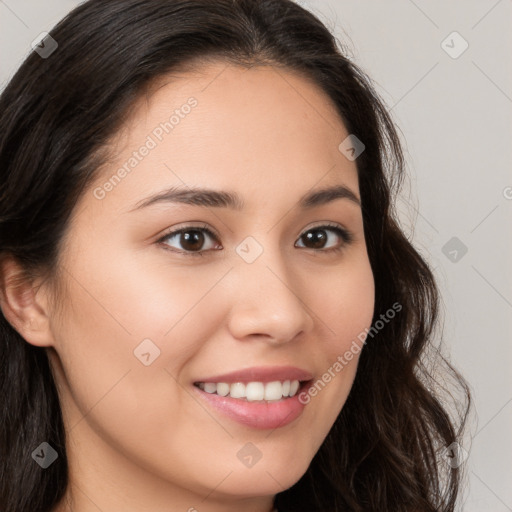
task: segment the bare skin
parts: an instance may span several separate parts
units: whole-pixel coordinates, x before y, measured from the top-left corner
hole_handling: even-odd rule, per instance
[[[313,84],[294,73],[267,66],[245,69],[217,62],[177,77],[167,77],[149,97],[141,98],[122,132],[112,142],[115,154],[76,206],[59,259],[60,282],[41,281],[3,289],[1,309],[29,344],[47,347],[60,395],[67,436],[70,482],[67,494],[55,512],[143,512],[271,512],[274,496],[300,480],[345,403],[357,370],[358,354],[306,405],[301,415],[289,424],[272,430],[252,428],[232,419],[197,398],[193,384],[204,377],[252,367],[289,365],[309,371],[317,380],[371,323],[374,304],[374,282],[365,244],[361,207],[346,196],[306,209],[297,204],[306,193],[341,184],[360,199],[356,166],[337,149],[348,133],[327,96]],[[236,193],[244,203],[242,209],[160,202],[136,210],[143,200],[170,187],[200,187]],[[179,234],[159,242],[167,232],[189,226],[197,230],[206,226],[216,234],[213,238],[204,232],[202,256],[186,251]],[[152,135],[156,143],[132,170],[110,187],[104,185]],[[159,139],[153,130],[193,96],[197,104]],[[348,230],[353,240],[347,243],[332,227],[323,228],[324,246],[309,245],[304,235],[327,223]],[[146,367],[133,353],[145,338],[159,348],[161,354]],[[250,264],[235,250],[249,236],[262,248],[262,253]],[[248,441],[258,448],[262,458],[250,469],[236,455]],[[19,271],[14,262],[7,262],[2,270],[7,277]],[[257,245],[247,245],[246,252],[257,251]],[[58,304],[51,297],[59,289]]]

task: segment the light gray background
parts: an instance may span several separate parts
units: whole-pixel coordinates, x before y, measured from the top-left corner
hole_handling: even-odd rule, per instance
[[[468,512],[512,512],[512,393],[511,379],[512,347],[511,231],[512,209],[512,61],[509,54],[512,44],[512,1],[389,0],[385,2],[362,0],[300,0],[301,4],[319,15],[337,36],[351,48],[353,58],[374,80],[403,134],[410,171],[410,192],[405,193],[399,204],[403,221],[420,252],[433,264],[442,291],[445,311],[444,336],[452,361],[471,383],[476,407],[470,430],[472,439],[463,441],[468,452],[466,497],[461,509]],[[43,31],[47,31],[79,1],[73,0],[0,0],[0,85],[6,82],[29,51],[31,42]],[[443,46],[453,52],[461,48],[461,41],[448,36],[456,30],[470,46],[456,60],[446,53]],[[454,248],[442,249],[453,236],[467,247],[467,254],[449,252]]]

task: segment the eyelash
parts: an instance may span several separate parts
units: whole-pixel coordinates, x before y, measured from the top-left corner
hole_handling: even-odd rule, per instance
[[[204,231],[212,238],[216,240],[219,238],[206,224],[202,226],[186,226],[177,230],[168,232],[159,239],[156,243],[162,243],[166,249],[176,253],[187,255],[204,257],[204,253],[219,249],[213,249],[197,251],[182,251],[167,247],[164,241],[175,236],[188,231]],[[353,237],[352,233],[336,224],[327,223],[322,225],[312,227],[302,233],[299,237],[299,239],[306,233],[310,231],[321,230],[325,228],[335,232],[343,241],[341,245],[342,246],[325,249],[309,249],[315,252],[322,253],[336,253],[341,251],[347,245],[353,242]]]

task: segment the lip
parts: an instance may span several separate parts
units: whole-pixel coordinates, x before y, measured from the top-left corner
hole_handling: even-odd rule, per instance
[[[221,382],[229,384],[237,382],[245,383],[254,382],[261,382],[265,383],[275,381],[298,380],[302,383],[295,396],[282,399],[276,402],[258,401],[253,402],[205,392],[195,385],[191,387],[207,405],[215,411],[242,425],[255,429],[276,429],[288,425],[300,417],[306,404],[299,401],[300,393],[308,387],[313,378],[312,374],[306,370],[291,366],[273,366],[269,367],[254,367],[208,377],[195,381],[195,384],[211,382],[217,383]]]
[[[306,404],[299,401],[299,396],[301,392],[309,386],[310,381],[302,383],[295,396],[281,399],[281,400],[274,402],[257,401],[253,402],[227,397],[223,397],[216,394],[208,393],[195,386],[192,386],[194,392],[211,408],[225,416],[245,426],[255,429],[263,430],[266,429],[276,429],[288,425],[298,418],[302,413]]]
[[[237,370],[229,373],[202,378],[195,381],[197,383],[201,382],[208,383],[226,383],[230,384],[238,382],[244,383],[255,382],[261,382],[266,383],[274,381],[296,380],[303,381],[310,381],[314,376],[306,370],[297,367],[289,366],[268,366],[266,367],[253,367],[241,370]]]

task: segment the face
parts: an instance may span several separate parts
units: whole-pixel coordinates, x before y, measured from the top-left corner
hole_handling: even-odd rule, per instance
[[[178,509],[216,510],[215,503],[249,503],[288,489],[303,475],[345,403],[357,369],[358,351],[352,350],[354,340],[371,322],[374,303],[374,283],[365,243],[356,164],[337,149],[348,133],[326,94],[304,78],[269,66],[244,69],[220,63],[213,64],[161,81],[152,93],[139,101],[124,128],[111,143],[114,155],[76,205],[60,256],[62,295],[51,324],[55,352],[51,351],[68,437],[68,453],[73,480],[93,501],[108,504],[105,481],[129,500],[150,500],[157,511],[158,501],[172,499]]]

